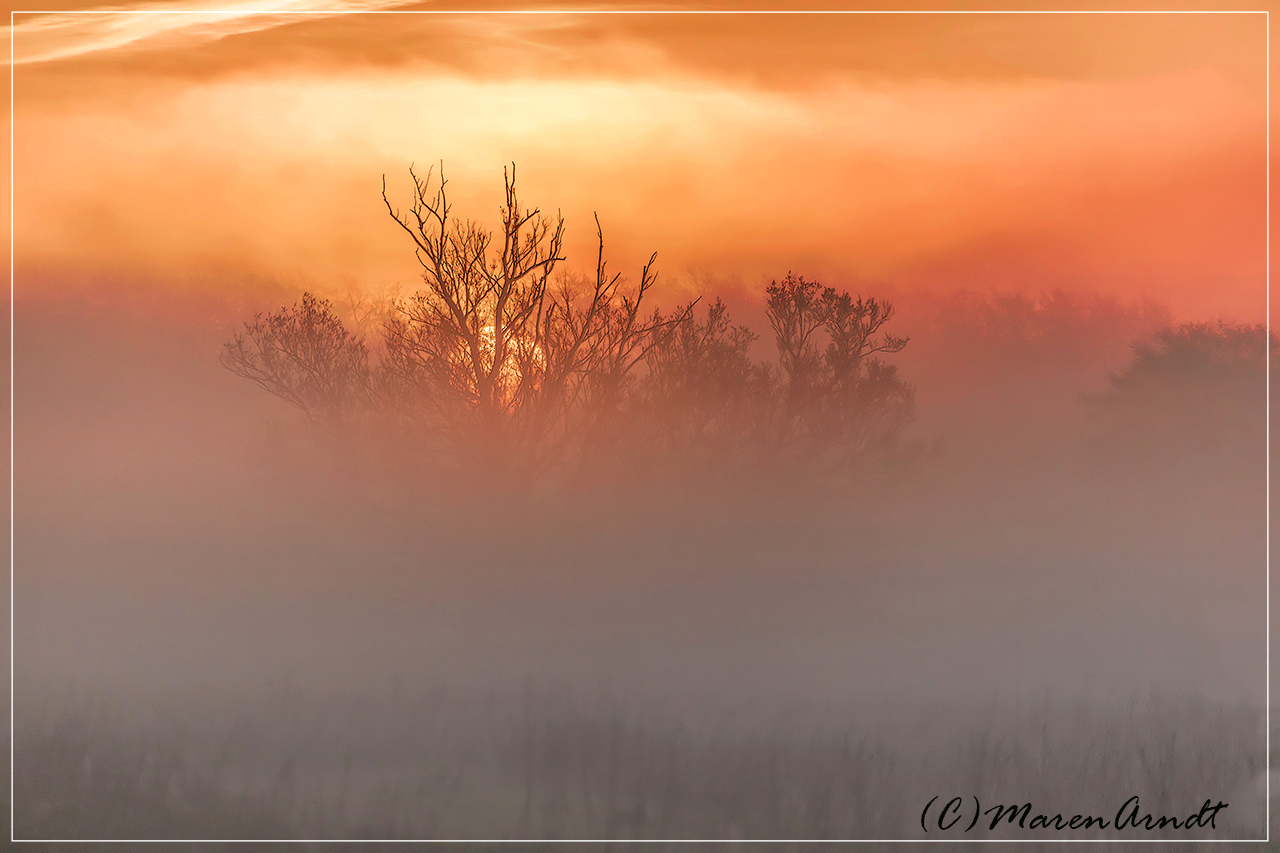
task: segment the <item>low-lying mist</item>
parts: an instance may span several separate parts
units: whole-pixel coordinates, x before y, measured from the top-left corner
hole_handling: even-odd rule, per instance
[[[556,409],[541,425],[558,455],[529,466],[520,438],[442,407],[376,383],[385,344],[360,300],[308,300],[369,351],[369,386],[339,404],[340,421],[261,389],[218,362],[246,321],[301,317],[307,303],[295,289],[233,299],[208,289],[47,283],[15,304],[15,665],[19,836],[219,835],[448,835],[788,837],[912,834],[936,780],[1011,800],[1044,797],[1044,808],[1084,810],[1173,774],[1165,808],[1184,813],[1245,783],[1264,759],[1258,733],[1265,678],[1265,331],[1251,326],[1176,323],[1158,307],[1062,293],[965,293],[854,302],[798,276],[778,279],[772,325],[741,325],[715,295],[634,319],[668,335],[666,348],[645,351],[613,398],[588,381],[568,391],[609,406]],[[817,328],[814,350],[775,348],[778,312],[826,300],[854,320],[894,307],[861,341],[885,345],[840,378],[828,357],[834,325]],[[106,773],[135,794],[111,819],[58,798],[97,803]],[[492,400],[516,401],[523,370],[550,369],[552,344],[503,376]],[[1112,763],[1065,759],[1102,737]],[[1152,769],[1166,734],[1195,745]],[[399,381],[440,363],[402,361]]]

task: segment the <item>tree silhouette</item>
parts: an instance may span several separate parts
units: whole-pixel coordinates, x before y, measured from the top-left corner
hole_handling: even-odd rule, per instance
[[[552,282],[563,244],[564,221],[521,206],[517,193],[514,166],[504,173],[505,199],[497,235],[472,222],[453,219],[444,179],[419,178],[411,167],[415,193],[407,214],[401,214],[387,198],[384,178],[383,199],[389,214],[413,240],[425,287],[400,304],[396,317],[385,326],[386,352],[381,386],[417,424],[495,472],[544,470],[561,462],[574,444],[586,455],[601,426],[617,406],[631,372],[675,321],[656,312],[647,315],[641,307],[654,282],[654,254],[644,266],[635,292],[623,292],[621,274],[607,274],[602,230],[597,219],[598,251],[594,283],[563,276]]]
[[[774,461],[847,465],[875,450],[888,448],[914,416],[914,391],[897,377],[896,368],[872,357],[879,353],[897,353],[905,347],[908,339],[880,332],[893,315],[892,305],[872,299],[862,299],[789,273],[781,282],[772,282],[767,289],[766,310],[779,353],[781,403],[777,406],[771,432],[771,455]]]
[[[363,341],[350,333],[333,311],[331,303],[306,293],[298,304],[264,316],[260,314],[224,346],[220,362],[237,375],[248,379],[300,409],[312,420],[327,428],[335,428],[349,421],[368,400],[371,375],[367,349]]]
[[[640,382],[628,416],[644,433],[639,444],[679,465],[736,466],[758,461],[759,425],[767,416],[775,380],[772,365],[754,362],[749,352],[758,335],[745,326],[733,325],[721,298],[708,303],[704,320],[689,312],[681,316],[669,335],[651,349],[646,360],[647,373]]]
[[[1097,427],[1094,444],[1104,457],[1130,465],[1162,465],[1198,461],[1215,469],[1230,458],[1254,468],[1260,463],[1265,445],[1267,356],[1268,336],[1264,325],[1188,323],[1168,328],[1133,346],[1134,357],[1122,372],[1111,375],[1109,391],[1089,398]]]

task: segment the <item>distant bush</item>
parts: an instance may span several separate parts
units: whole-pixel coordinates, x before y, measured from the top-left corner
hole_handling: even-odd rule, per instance
[[[1263,326],[1220,323],[1187,323],[1162,329],[1149,339],[1135,344],[1133,359],[1126,368],[1110,377],[1110,390],[1089,399],[1095,414],[1095,446],[1107,459],[1143,466],[1183,467],[1188,461],[1220,468],[1223,464],[1240,463],[1255,466],[1260,474],[1264,467],[1266,431],[1267,329]]]

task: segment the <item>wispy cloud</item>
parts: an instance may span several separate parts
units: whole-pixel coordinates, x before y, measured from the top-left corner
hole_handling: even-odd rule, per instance
[[[301,20],[396,8],[408,5],[401,0],[233,0],[229,2],[171,2],[129,7],[104,7],[72,12],[34,13],[20,16],[11,28],[14,64],[38,63],[78,57],[98,52],[126,49],[166,48],[212,41],[239,34],[259,31]]]

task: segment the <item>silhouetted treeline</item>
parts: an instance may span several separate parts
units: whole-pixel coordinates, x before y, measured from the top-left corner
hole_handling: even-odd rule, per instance
[[[908,339],[887,332],[895,308],[790,274],[766,287],[763,301],[774,357],[757,359],[759,332],[734,322],[722,299],[695,300],[666,312],[650,307],[655,257],[651,256],[632,287],[607,268],[600,225],[594,277],[560,270],[565,222],[520,205],[511,170],[497,230],[454,218],[443,179],[419,178],[413,171],[413,193],[408,211],[398,210],[383,193],[388,213],[412,241],[422,269],[422,287],[407,297],[351,300],[349,329],[330,302],[308,293],[296,304],[255,318],[224,348],[223,364],[298,408],[323,430],[374,449],[400,468],[450,470],[493,486],[551,478],[581,482],[638,474],[724,480],[764,477],[774,483],[846,482],[874,466],[909,459],[903,429],[915,419],[915,391],[882,356],[903,351]],[[915,320],[925,335],[911,363],[932,381],[933,435],[955,432],[972,447],[978,432],[1001,444],[1038,446],[1086,434],[1104,464],[1164,463],[1171,457],[1249,464],[1263,441],[1266,333],[1262,326],[1171,324],[1167,312],[1156,306],[1055,292],[1046,294],[956,294],[936,299]],[[1109,392],[1087,395],[1135,338],[1133,362],[1111,378]]]
[[[633,289],[607,270],[600,227],[594,279],[561,273],[564,221],[519,204],[514,169],[505,175],[506,197],[497,231],[453,218],[444,180],[414,177],[414,193],[406,213],[383,196],[388,212],[413,242],[422,271],[423,289],[395,302],[380,327],[375,357],[363,338],[346,327],[330,302],[306,293],[298,304],[256,318],[224,348],[223,365],[300,409],[322,428],[351,438],[389,428],[407,439],[421,459],[500,481],[668,468],[728,475],[747,471],[847,479],[869,460],[893,457],[914,409],[913,389],[879,355],[901,351],[908,341],[883,330],[894,314],[891,304],[844,293],[791,274],[767,287],[766,310],[777,350],[777,361],[755,361],[749,353],[757,333],[733,323],[722,301],[691,302],[666,313],[648,307],[646,299],[655,281],[651,256]]]
[[[1134,344],[1132,361],[1121,371],[1110,376],[1108,391],[1088,398],[1096,421],[1095,447],[1104,459],[1131,467],[1169,469],[1203,467],[1212,472],[1243,466],[1264,475],[1267,416],[1268,333],[1265,326],[1219,323],[1187,323],[1162,329],[1149,339]]]

